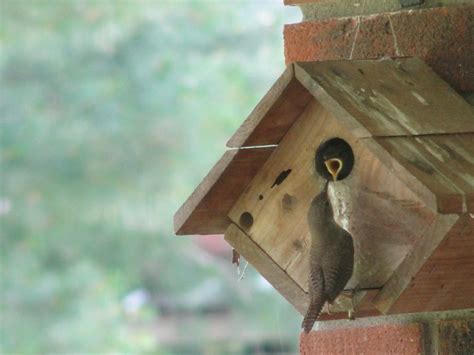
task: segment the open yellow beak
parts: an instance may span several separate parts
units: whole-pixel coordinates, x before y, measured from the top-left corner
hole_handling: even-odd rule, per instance
[[[332,176],[333,177],[333,181],[337,181],[337,178],[341,170],[342,170],[343,164],[342,160],[341,160],[337,158],[333,158],[329,159],[324,162],[326,166],[327,169]]]

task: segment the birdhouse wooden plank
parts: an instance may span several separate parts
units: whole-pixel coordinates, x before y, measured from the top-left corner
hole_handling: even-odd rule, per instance
[[[397,272],[374,298],[371,302],[384,313],[404,313],[438,311],[454,309],[473,308],[474,280],[474,218],[468,214],[463,214],[444,237],[441,232],[434,236],[435,240],[428,236],[423,244],[414,248],[412,253],[408,256]],[[445,231],[447,226],[439,226]],[[442,241],[438,243],[441,235]]]
[[[227,144],[229,148],[278,144],[281,139],[302,112],[308,103],[312,100],[312,96],[301,84],[295,77],[294,72],[294,68],[291,64],[280,77],[240,127],[236,133],[231,137]]]
[[[474,134],[469,133],[465,134],[437,135],[431,136],[378,138],[377,142],[394,158],[437,196],[438,211],[445,213],[460,213],[464,211],[473,212],[472,199],[474,195],[474,157],[472,153],[474,149]]]
[[[454,298],[450,296],[462,276],[474,281],[474,255],[464,250],[474,239],[473,217],[474,209],[474,110],[419,59],[408,58],[396,60],[377,60],[298,63],[290,65],[231,139],[227,146],[239,148],[224,155],[223,160],[197,190],[196,197],[189,199],[175,217],[175,229],[180,234],[225,231],[225,239],[242,255],[300,312],[304,312],[307,306],[310,237],[307,220],[307,214],[312,198],[320,192],[324,179],[315,171],[315,151],[333,138],[343,139],[351,148],[356,160],[348,178],[330,184],[329,193],[337,222],[352,235],[355,247],[355,270],[344,291],[337,299],[330,315],[323,315],[321,319],[340,318],[342,312],[355,307],[356,316],[474,307],[474,288],[464,286],[465,295]],[[432,302],[425,302],[430,291],[434,298]]]
[[[295,64],[296,75],[307,89],[318,95],[323,88],[324,96],[329,95],[338,105],[327,105],[328,109],[338,109],[334,113],[339,114],[343,111],[349,113],[341,117],[348,117],[350,122],[355,120],[367,130],[355,134],[359,136],[409,136],[431,134],[466,133],[474,133],[472,118],[473,110],[461,97],[420,60],[414,58],[394,61],[388,60],[374,62],[365,60],[328,62],[307,62]]]
[[[281,267],[254,241],[235,224],[231,223],[228,228],[225,235],[225,239],[247,259],[278,291],[302,314],[307,307],[307,296],[305,291],[293,279],[289,277]]]
[[[454,308],[459,309],[472,308],[474,291],[474,242],[474,219],[467,214],[459,218],[456,223],[421,268],[414,278],[408,276],[397,281],[405,291],[393,302],[394,294],[390,292],[388,288],[379,294],[373,302],[388,313],[394,313],[436,311],[440,311]],[[400,272],[400,277],[404,275]]]
[[[223,233],[229,224],[227,213],[261,166],[271,154],[274,148],[270,147],[240,150],[230,150],[225,153],[186,201],[175,214],[174,219],[175,233],[179,235],[194,234],[216,234]]]

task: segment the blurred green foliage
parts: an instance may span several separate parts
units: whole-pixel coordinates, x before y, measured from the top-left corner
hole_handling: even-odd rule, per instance
[[[226,141],[283,69],[282,39],[283,7],[279,1],[237,1],[227,2],[185,1],[28,1],[2,0],[0,12],[0,125],[0,224],[1,260],[0,353],[141,352],[166,353],[179,351],[157,342],[152,331],[132,331],[137,320],[131,321],[122,308],[122,298],[134,289],[145,289],[154,297],[180,298],[207,280],[219,280],[222,294],[232,307],[232,314],[244,327],[261,333],[277,331],[281,338],[297,340],[299,317],[276,292],[263,292],[254,286],[258,276],[252,271],[238,286],[227,280],[218,264],[203,264],[190,257],[191,241],[187,238],[173,238],[172,215],[223,152]],[[149,302],[138,314],[138,322],[152,328],[160,319],[160,310]],[[196,323],[195,351],[220,353],[244,347],[202,344]],[[235,292],[236,287],[244,288],[245,292]]]

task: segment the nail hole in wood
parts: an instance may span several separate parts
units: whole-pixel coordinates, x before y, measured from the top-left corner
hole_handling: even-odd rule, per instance
[[[239,222],[240,226],[245,229],[249,229],[253,224],[253,216],[248,212],[243,212],[240,217]]]
[[[272,186],[270,187],[272,188],[279,185],[288,177],[292,170],[291,169],[287,169],[287,170],[282,171],[275,180]]]

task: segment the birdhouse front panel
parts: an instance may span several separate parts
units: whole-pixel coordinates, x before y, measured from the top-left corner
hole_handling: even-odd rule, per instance
[[[290,65],[228,142],[230,148],[175,215],[176,234],[206,234],[225,233],[225,239],[242,255],[303,315],[308,308],[308,278],[311,258],[308,213],[312,199],[322,191],[325,179],[342,177],[345,168],[344,179],[330,182],[328,192],[336,223],[351,234],[355,248],[354,270],[351,278],[331,309],[332,314],[321,318],[339,318],[343,312],[355,308],[356,316],[474,307],[474,256],[471,246],[474,235],[474,109],[422,62],[415,58],[392,60],[337,61],[296,63]],[[344,142],[353,159],[331,159],[336,166],[321,169],[321,159],[315,156],[335,142]]]
[[[444,235],[450,227],[449,223],[442,229],[435,229],[437,219],[449,219],[453,224],[456,219],[448,216],[440,216],[425,206],[415,194],[390,172],[389,164],[382,163],[366,145],[368,138],[357,138],[331,113],[314,99],[306,108],[256,175],[229,213],[230,219],[257,245],[306,293],[308,289],[308,273],[310,241],[307,219],[308,208],[312,199],[320,190],[324,181],[315,171],[315,152],[322,143],[336,136],[345,140],[353,148],[355,164],[349,177],[330,186],[331,197],[338,222],[353,235],[356,250],[354,274],[346,289],[356,288],[360,291],[382,288],[414,246],[428,235]]]

